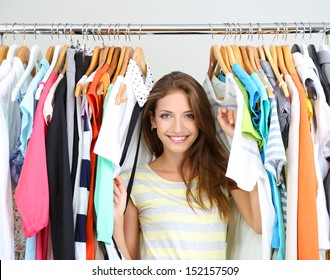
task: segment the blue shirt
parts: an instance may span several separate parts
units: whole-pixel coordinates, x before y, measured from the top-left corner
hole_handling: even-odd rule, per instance
[[[36,91],[39,83],[43,78],[47,71],[50,65],[48,61],[44,57],[40,62],[39,70],[34,77],[30,83],[24,96],[20,104],[21,114],[22,112],[22,118],[20,138],[21,143],[20,148],[23,156],[25,156],[27,145],[28,139],[30,138],[32,131],[33,120],[34,116],[34,112],[35,106],[34,107],[35,95]]]

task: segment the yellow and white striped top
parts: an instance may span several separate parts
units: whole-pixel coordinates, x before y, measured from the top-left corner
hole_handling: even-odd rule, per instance
[[[187,260],[192,259],[198,259],[205,260],[209,259],[222,260],[226,258],[226,239],[227,223],[221,220],[216,207],[210,210],[204,210],[193,201],[193,209],[190,208],[186,199],[186,187],[184,182],[174,182],[168,181],[159,176],[150,168],[148,164],[137,166],[133,187],[131,194],[131,198],[138,211],[140,227],[140,259],[158,259],[162,260],[177,259]],[[120,176],[127,183],[130,177],[130,173],[125,173]],[[197,179],[194,180],[192,189],[193,194],[197,189]]]

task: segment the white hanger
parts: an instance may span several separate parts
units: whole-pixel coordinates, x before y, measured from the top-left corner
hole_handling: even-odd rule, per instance
[[[57,62],[58,57],[62,47],[60,46],[62,45],[56,45],[55,48],[51,64],[48,70],[42,80],[41,84],[38,86],[35,97],[36,100],[39,100],[40,96],[41,93],[44,87],[44,83],[46,83],[49,77],[53,71],[54,68]]]
[[[17,99],[19,92],[23,85],[26,80],[32,71],[36,64],[38,65],[42,58],[42,53],[40,48],[38,45],[34,45],[31,49],[29,59],[28,64],[23,74],[20,78],[18,82],[12,92],[11,99],[11,101],[15,101]]]
[[[19,46],[15,44],[14,44],[10,46],[7,53],[6,58],[6,59],[10,64],[11,65],[12,65],[14,56],[16,56],[17,52],[18,52]]]

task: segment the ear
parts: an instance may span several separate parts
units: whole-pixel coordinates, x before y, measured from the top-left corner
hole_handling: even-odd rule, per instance
[[[157,128],[156,122],[155,119],[153,112],[150,111],[149,113],[151,125],[152,128]]]

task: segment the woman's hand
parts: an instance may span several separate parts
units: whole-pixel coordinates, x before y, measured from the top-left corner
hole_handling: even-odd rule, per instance
[[[219,108],[218,109],[218,114],[217,119],[222,129],[226,134],[232,138],[233,138],[234,134],[235,123],[236,119],[236,110],[230,110],[226,108],[222,107],[221,107]]]
[[[117,175],[114,179],[113,189],[114,197],[113,195],[114,205],[114,214],[115,224],[116,222],[117,221],[122,221],[126,207],[127,194],[125,185],[124,184],[121,178]]]

